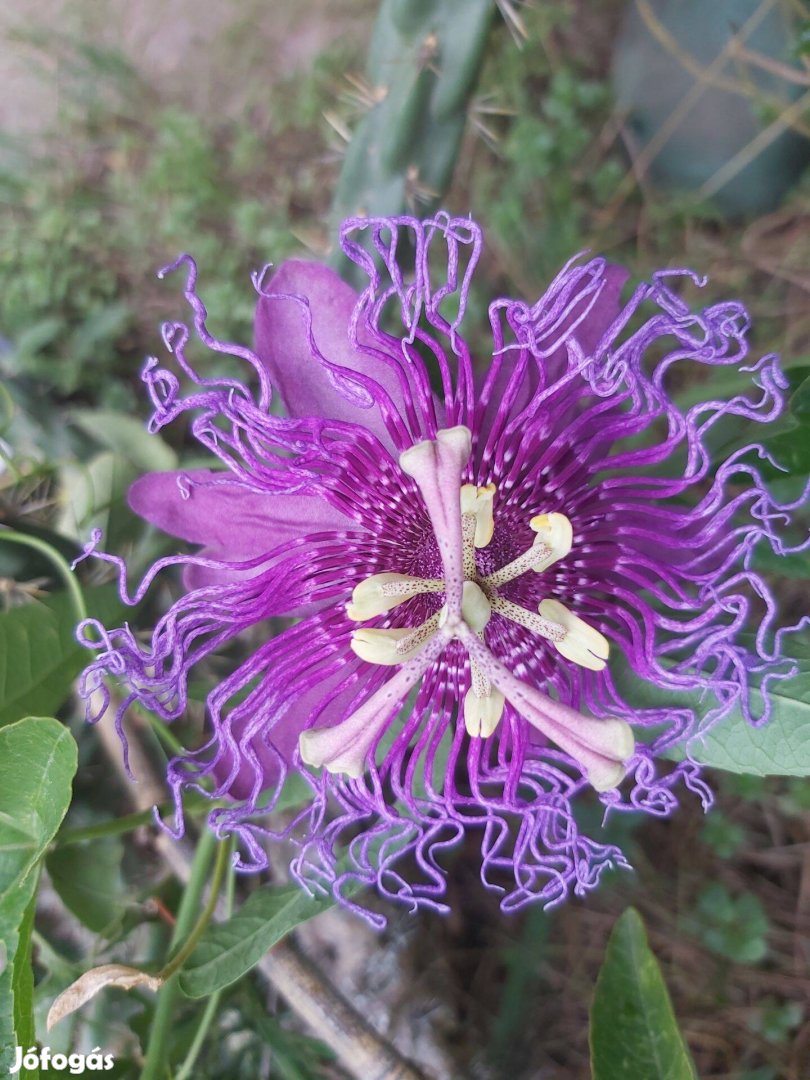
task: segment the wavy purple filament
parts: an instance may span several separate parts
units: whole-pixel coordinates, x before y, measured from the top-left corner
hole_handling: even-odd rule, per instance
[[[185,414],[195,438],[219,460],[223,473],[189,472],[139,480],[131,499],[138,513],[204,550],[161,560],[136,592],[136,600],[163,568],[183,565],[187,592],[164,615],[145,644],[126,627],[108,630],[92,619],[80,627],[80,640],[98,654],[83,677],[83,693],[107,708],[106,676],[126,688],[117,723],[133,700],[170,722],[184,715],[193,667],[271,616],[294,616],[298,621],[262,643],[208,698],[209,738],[169,764],[167,779],[177,805],[173,832],[183,834],[183,794],[213,778],[214,796],[234,801],[211,811],[210,824],[220,835],[237,834],[243,870],[267,867],[266,843],[284,836],[297,847],[291,872],[308,889],[344,894],[349,882],[370,883],[390,899],[444,909],[445,851],[471,829],[480,837],[483,882],[503,892],[504,911],[535,900],[550,905],[594,887],[606,866],[626,865],[619,849],[582,834],[571,813],[572,801],[587,785],[576,762],[537,735],[510,705],[491,738],[469,738],[458,710],[471,681],[467,653],[454,641],[431,666],[412,697],[386,727],[361,780],[314,773],[301,764],[296,745],[301,730],[340,723],[391,676],[353,655],[345,606],[358,582],[384,570],[435,577],[440,558],[416,486],[398,467],[398,453],[441,430],[465,424],[474,436],[465,482],[496,485],[495,536],[481,557],[499,568],[530,546],[532,514],[565,513],[576,534],[571,554],[541,574],[524,574],[506,587],[507,599],[534,610],[546,596],[560,600],[608,638],[638,677],[673,691],[673,707],[638,709],[622,698],[609,673],[571,665],[520,625],[493,618],[486,645],[515,675],[580,711],[627,719],[636,729],[637,749],[623,786],[599,796],[607,808],[671,814],[682,783],[708,804],[712,798],[694,763],[661,761],[661,750],[703,732],[737,706],[752,724],[768,720],[770,686],[793,670],[780,656],[775,603],[751,561],[759,543],[785,555],[784,527],[796,505],[777,505],[755,467],[766,451],[755,442],[713,468],[706,436],[727,417],[765,424],[781,411],[786,382],[774,355],[751,364],[752,393],[679,410],[666,390],[667,375],[676,364],[741,367],[747,360],[747,315],[740,303],[719,303],[693,313],[672,286],[702,284],[686,270],[660,272],[620,303],[624,273],[598,259],[568,263],[536,304],[501,297],[491,304],[492,358],[477,366],[460,331],[483,238],[476,224],[439,214],[432,219],[351,219],[341,229],[342,248],[369,276],[369,285],[357,299],[324,266],[286,263],[271,282],[264,271],[253,280],[259,295],[257,351],[220,342],[208,334],[193,261],[186,255],[168,270],[185,269],[195,332],[209,348],[247,362],[246,381],[201,376],[184,352],[191,332],[183,322],[164,326],[164,341],[187,385],[152,357],[142,374],[154,404],[153,432]],[[308,777],[312,800],[280,834],[263,821],[291,768]],[[373,621],[375,627],[418,625],[437,610],[442,599],[422,594]],[[702,715],[679,704],[675,690],[703,690]],[[753,676],[762,684],[765,714],[753,716],[750,691]],[[94,552],[117,566],[128,603],[123,563]],[[279,395],[289,414],[271,409]]]

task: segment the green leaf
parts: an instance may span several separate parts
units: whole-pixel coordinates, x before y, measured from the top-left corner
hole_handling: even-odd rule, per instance
[[[792,392],[787,404],[785,414],[769,427],[762,442],[781,465],[795,475],[806,475],[810,470],[810,369],[801,366],[788,372]],[[763,470],[768,473],[771,469],[767,467]]]
[[[17,1045],[28,1047],[36,1044],[33,997],[34,984],[32,962],[32,934],[36,909],[36,890],[32,887],[31,896],[18,932],[18,942],[11,972],[11,990],[13,1002],[14,1031]],[[18,1074],[19,1080],[35,1080],[39,1075],[39,1069],[27,1069],[23,1066]]]
[[[299,886],[274,886],[260,888],[250,896],[241,909],[227,921],[210,927],[179,976],[180,987],[187,996],[195,998],[204,997],[233,983],[255,966],[272,946],[298,925],[334,905],[332,897],[312,899]]]
[[[737,707],[700,739],[692,739],[688,745],[689,755],[698,763],[730,772],[764,776],[774,775],[795,776],[810,776],[810,657],[798,657],[799,672],[795,678],[771,684],[769,692],[772,710],[768,724],[753,728]],[[699,713],[705,707],[700,690],[685,691],[665,690],[652,683],[637,678],[626,663],[611,663],[611,670],[616,686],[629,703],[640,708],[693,708]],[[754,715],[762,715],[765,697],[759,688],[753,687],[750,692]],[[680,761],[685,756],[687,747],[682,743],[667,754]]]
[[[607,945],[605,959],[596,984],[590,1021],[591,1068],[595,1080],[697,1080],[694,1065],[679,1029],[659,966],[648,944],[642,919],[633,908],[628,908],[616,922]]]
[[[0,1075],[14,1064],[14,1047],[21,1043],[17,1033],[26,1034],[30,1022],[28,1018],[30,979],[17,965],[30,964],[29,948],[30,925],[26,930],[26,914],[34,900],[39,866],[44,853],[57,831],[70,803],[72,780],[77,768],[77,747],[69,731],[55,719],[29,717],[0,729],[0,939],[6,947],[6,966],[0,977]],[[15,988],[19,991],[20,999],[15,998]]]
[[[697,404],[716,399],[727,400],[738,394],[755,395],[759,393],[756,386],[752,372],[741,370],[733,365],[721,368],[712,368],[705,371],[706,378],[699,382],[691,382],[682,388],[674,391],[673,396],[679,407],[684,411]],[[790,365],[782,364],[783,370],[787,369],[793,373],[794,383],[803,379],[810,373],[805,357],[797,357]]]
[[[177,455],[158,435],[149,433],[143,421],[123,413],[110,410],[78,409],[71,412],[70,417],[73,422],[98,443],[121,457],[138,471],[169,471],[177,466]]]
[[[24,938],[25,916],[28,909],[36,900],[37,874],[29,874],[25,880],[17,883],[15,891],[0,902],[0,1075],[4,1075],[3,1069],[9,1071],[15,1059],[15,1047],[22,1044],[23,1035],[29,1024],[23,1016],[27,977],[22,970],[27,951]],[[18,1004],[16,994],[18,986],[24,998]],[[0,821],[0,845],[3,841],[2,821]],[[0,873],[5,874],[5,868],[0,864]]]
[[[719,723],[699,742],[689,744],[690,755],[699,763],[730,772],[764,776],[774,775],[793,776],[810,776],[810,700],[786,696],[789,689],[794,693],[807,695],[810,690],[810,670],[805,670],[804,674],[771,692],[773,710],[771,718],[765,726],[757,728],[751,726],[737,710]],[[754,691],[755,698],[761,696],[760,691]]]
[[[28,715],[54,713],[69,695],[73,680],[90,660],[91,654],[75,640],[76,617],[69,595],[61,592],[52,594],[46,600],[0,613],[0,728]],[[105,621],[121,609],[121,604],[114,586],[105,586],[84,591],[89,613]]]
[[[101,934],[115,926],[123,915],[127,899],[121,873],[123,845],[118,836],[109,836],[96,839],[91,842],[57,848],[48,854],[46,864],[53,886],[67,908],[86,926],[95,933]]]
[[[68,729],[54,718],[29,717],[0,730],[0,916],[13,892],[35,867],[53,838],[67,810],[70,801],[71,783],[77,767],[77,747]]]
[[[126,499],[128,490],[137,477],[145,472],[169,470],[177,466],[177,455],[159,436],[150,434],[143,422],[125,414],[109,410],[75,410],[70,414],[73,424],[103,448],[99,453],[82,455],[82,461],[70,460],[61,467],[59,476],[63,509],[58,524],[62,532],[81,542],[94,527],[102,530],[108,550],[116,550],[125,543],[132,541],[133,516]]]
[[[804,377],[790,398],[789,407],[793,415],[802,418],[810,418],[810,370],[806,368],[802,369]]]
[[[684,920],[685,927],[698,936],[709,949],[718,954],[738,963],[755,964],[763,961],[768,951],[767,935],[770,929],[768,915],[758,897],[749,891],[735,897],[719,882],[710,882],[701,892],[693,913]]]

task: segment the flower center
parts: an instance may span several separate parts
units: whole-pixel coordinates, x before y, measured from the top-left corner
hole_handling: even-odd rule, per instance
[[[417,483],[431,521],[442,564],[443,578],[424,578],[393,572],[378,573],[357,584],[347,607],[348,617],[362,623],[393,610],[410,598],[432,593],[445,595],[442,607],[419,625],[388,628],[360,627],[352,633],[351,647],[357,656],[370,663],[397,667],[396,674],[346,720],[331,728],[305,731],[300,738],[301,757],[308,763],[353,776],[362,775],[367,755],[397,705],[454,638],[460,641],[469,655],[471,680],[463,705],[466,730],[473,737],[489,737],[496,729],[508,700],[527,721],[579,762],[594,787],[601,791],[615,786],[625,774],[625,763],[635,748],[630,726],[620,719],[587,717],[516,678],[486,646],[485,629],[493,617],[525,627],[568,660],[596,672],[605,668],[609,647],[604,636],[555,599],[546,598],[532,611],[502,596],[501,588],[526,573],[540,574],[569,553],[574,539],[570,521],[562,513],[540,513],[528,522],[535,535],[531,547],[498,569],[482,574],[478,569],[475,550],[486,548],[493,538],[495,485],[461,484],[461,477],[471,452],[471,434],[465,426],[438,431],[436,439],[419,443],[400,454],[400,467]]]
[[[489,546],[495,527],[493,508],[496,486],[463,484],[458,495],[461,532],[462,595],[460,613],[461,622],[484,643],[484,630],[493,614],[524,627],[547,642],[568,660],[595,671],[605,668],[609,647],[605,637],[555,599],[543,599],[536,611],[529,610],[502,596],[499,589],[526,573],[541,573],[571,552],[573,532],[569,519],[560,513],[538,514],[528,522],[536,537],[527,551],[487,576],[478,572],[475,551]],[[449,623],[448,603],[419,626],[387,629],[360,628],[352,636],[352,650],[370,664],[397,665],[414,658]],[[356,586],[346,612],[352,620],[363,622],[387,613],[414,596],[432,593],[449,593],[446,580],[386,572],[369,577]],[[505,699],[471,656],[471,686],[465,697],[464,713],[467,730],[472,736],[491,736],[503,713]],[[401,455],[402,468],[419,480],[430,443],[422,443]]]

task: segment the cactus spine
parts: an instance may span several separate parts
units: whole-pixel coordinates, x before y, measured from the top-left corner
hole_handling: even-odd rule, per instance
[[[370,47],[365,77],[373,89],[373,104],[356,129],[347,150],[332,208],[333,236],[341,220],[354,215],[392,215],[408,210],[430,211],[442,199],[449,186],[464,129],[468,104],[480,68],[487,36],[496,6],[494,0],[382,0]],[[339,251],[334,252],[332,263],[344,274],[350,269]]]

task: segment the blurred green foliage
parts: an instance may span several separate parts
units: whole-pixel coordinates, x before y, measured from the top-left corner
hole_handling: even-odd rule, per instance
[[[131,408],[143,355],[156,340],[156,324],[169,305],[158,295],[154,272],[189,249],[205,274],[207,299],[222,337],[250,341],[254,302],[248,274],[268,261],[279,261],[301,246],[294,236],[295,217],[324,198],[317,182],[320,111],[326,106],[335,71],[346,63],[345,44],[324,55],[296,85],[276,84],[264,121],[237,123],[213,118],[205,124],[197,113],[161,103],[122,56],[69,39],[40,34],[36,42],[45,52],[59,49],[68,62],[58,131],[45,136],[39,145],[21,144],[0,158],[0,203],[5,241],[0,249],[0,332],[8,341],[2,364],[7,375],[40,385],[50,397],[115,408]],[[274,172],[274,153],[285,152],[292,169]]]
[[[712,952],[738,963],[756,964],[764,960],[768,952],[767,937],[770,926],[767,914],[759,898],[752,892],[744,892],[737,896],[732,895],[721,882],[711,882],[701,891],[693,912],[688,921],[689,927]]]
[[[746,830],[739,824],[732,821],[718,808],[713,808],[712,813],[706,816],[700,832],[700,838],[707,845],[721,858],[731,858],[746,841]]]
[[[607,85],[582,77],[572,65],[553,72],[541,96],[530,77],[514,85],[507,106],[516,113],[499,148],[504,160],[503,171],[481,173],[477,200],[488,208],[487,217],[500,242],[517,259],[548,278],[580,249],[588,229],[585,222],[608,201],[624,171],[615,154],[596,161],[593,144],[594,128],[605,123],[611,101]],[[529,66],[530,56],[521,54],[519,64]],[[589,150],[594,161],[588,168],[587,157]],[[489,77],[497,82],[501,73],[494,73]]]
[[[748,1022],[750,1029],[770,1042],[781,1044],[787,1043],[795,1031],[802,1023],[806,1010],[805,1006],[795,1001],[780,1001],[770,995],[760,1001]]]

